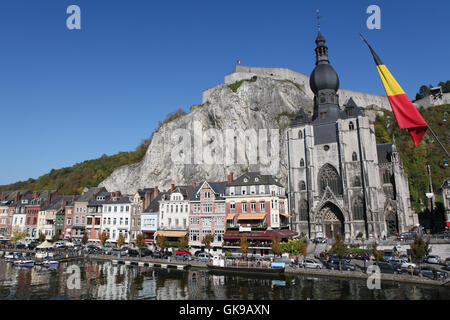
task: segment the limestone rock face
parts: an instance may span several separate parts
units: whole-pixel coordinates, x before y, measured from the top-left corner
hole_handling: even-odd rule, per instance
[[[279,177],[286,186],[287,174],[285,132],[290,120],[302,107],[308,114],[312,114],[313,102],[309,88],[289,80],[283,80],[258,76],[255,81],[243,81],[235,92],[226,84],[222,84],[208,90],[208,96],[202,105],[196,107],[189,113],[161,126],[154,134],[145,156],[140,163],[123,166],[117,169],[99,185],[110,191],[119,191],[130,194],[141,188],[158,186],[160,190],[168,189],[172,183],[176,185],[186,185],[205,180],[214,181],[226,181],[228,173],[233,172],[235,177],[247,171],[260,171],[264,174],[272,174]],[[248,150],[239,138],[239,133],[254,129],[258,137],[258,143],[252,143]],[[269,152],[254,160],[255,155],[260,155],[264,133],[268,143]],[[231,141],[233,148],[225,149],[226,141]],[[276,153],[270,154],[271,147]],[[179,161],[184,155],[185,161]],[[263,156],[268,154],[268,160]]]

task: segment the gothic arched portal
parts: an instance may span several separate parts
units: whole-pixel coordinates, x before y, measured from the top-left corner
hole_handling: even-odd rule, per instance
[[[328,202],[319,210],[319,216],[321,220],[324,233],[327,238],[332,239],[338,234],[344,236],[345,231],[344,224],[344,216],[339,208],[335,204]]]

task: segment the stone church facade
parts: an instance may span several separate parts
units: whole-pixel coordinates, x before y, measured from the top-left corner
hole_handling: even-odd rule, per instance
[[[411,209],[408,181],[394,143],[376,145],[374,126],[364,114],[363,108],[358,107],[352,98],[340,109],[339,104],[339,77],[328,61],[328,49],[325,45],[325,40],[320,31],[316,40],[316,66],[310,77],[310,86],[314,94],[314,110],[312,118],[301,109],[286,132],[289,173],[288,178],[288,190],[292,230],[305,234],[311,238],[318,237],[334,238],[339,233],[347,239],[354,239],[361,232],[366,239],[390,236],[410,230],[419,222],[417,216]]]

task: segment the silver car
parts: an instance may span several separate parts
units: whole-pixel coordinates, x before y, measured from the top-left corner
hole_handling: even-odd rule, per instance
[[[440,264],[441,260],[439,256],[435,255],[430,255],[426,258],[425,262],[432,264]]]
[[[312,259],[305,259],[304,261],[303,259],[302,266],[305,268],[321,269],[323,268],[323,264],[320,262],[316,261]]]

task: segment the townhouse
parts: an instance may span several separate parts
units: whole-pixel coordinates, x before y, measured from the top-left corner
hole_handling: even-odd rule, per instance
[[[104,206],[110,199],[112,194],[115,196],[119,196],[119,194],[107,192],[100,192],[94,200],[88,202],[86,218],[86,227],[85,231],[88,236],[88,241],[100,242],[102,222],[102,217]]]
[[[144,210],[141,215],[141,231],[144,237],[145,243],[150,244],[155,244],[155,234],[158,229],[159,214],[160,202],[162,198],[167,196],[170,194],[167,192],[160,192],[150,203]]]
[[[158,226],[158,230],[154,235],[156,238],[161,237],[165,237],[170,242],[178,241],[188,234],[188,225],[189,221],[190,205],[189,203],[194,189],[194,185],[184,186],[176,186],[172,183],[170,191],[163,196],[159,202]]]
[[[70,196],[59,196],[53,201],[49,204],[40,210],[38,216],[38,221],[36,226],[36,230],[35,237],[38,238],[41,233],[48,239],[53,238],[56,234],[55,222],[57,213],[63,209],[66,205],[73,198]]]
[[[213,242],[209,245],[214,251],[222,247],[222,246],[226,223],[226,209],[225,190],[228,183],[226,182],[212,182],[204,181],[194,189],[190,204],[189,227],[189,245],[193,250],[197,249],[201,249],[205,247],[203,241],[207,235],[213,235]]]
[[[122,234],[125,240],[125,243],[130,243],[130,233],[131,205],[134,197],[127,195],[122,195],[118,192],[116,192],[111,196],[110,200],[103,204],[102,225],[101,232],[106,232],[109,236],[108,242],[117,243],[118,237]]]
[[[143,229],[147,231],[147,227],[142,227],[142,218],[141,216],[146,208],[149,207],[150,203],[158,196],[159,192],[158,187],[150,188],[140,189],[134,194],[133,199],[131,206],[131,223],[130,228],[131,238],[131,242],[135,242],[138,234],[143,232]]]
[[[271,175],[263,175],[258,172],[245,173],[235,180],[232,172],[228,177],[228,183],[225,190],[226,208],[227,215],[226,220],[226,230],[224,236],[224,248],[233,251],[240,247],[240,239],[245,236],[250,245],[250,252],[254,254],[269,254],[270,252],[273,238],[279,238],[282,242],[298,234],[289,229],[289,224],[288,203],[285,190],[277,178]]]

